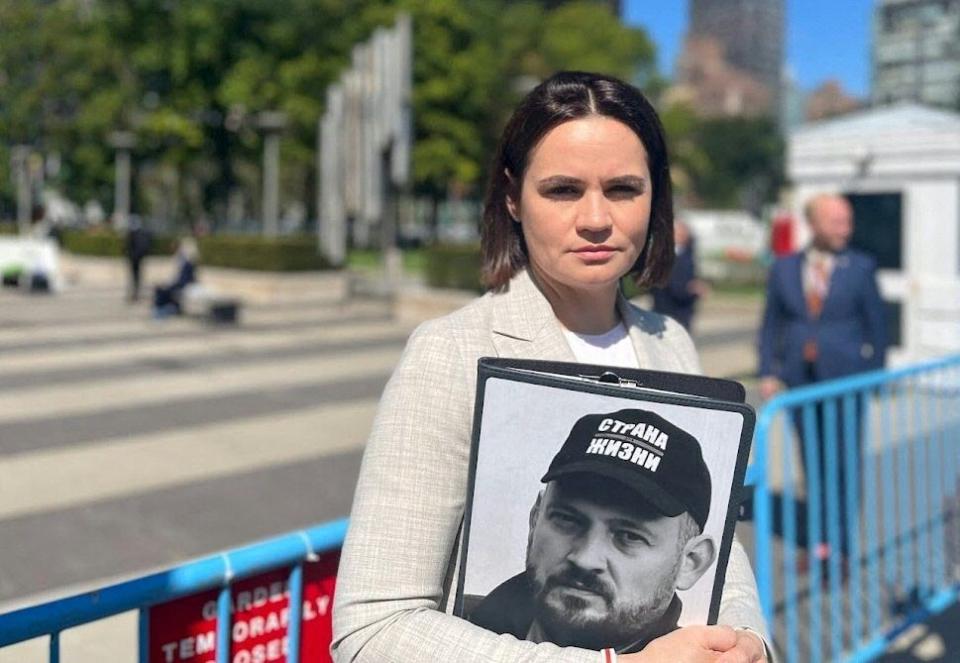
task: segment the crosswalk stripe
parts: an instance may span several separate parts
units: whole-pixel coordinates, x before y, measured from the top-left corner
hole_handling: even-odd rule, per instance
[[[120,342],[145,336],[161,337],[172,330],[200,334],[209,333],[210,329],[193,319],[176,317],[159,321],[144,317],[134,317],[126,321],[97,321],[80,324],[67,324],[59,323],[49,324],[38,329],[18,326],[6,329],[0,328],[0,346],[42,350],[45,344],[50,345],[57,341],[70,341],[79,342],[106,338]],[[268,311],[250,310],[242,312],[242,325],[236,329],[226,329],[222,331],[243,331],[247,329],[255,330],[262,326],[300,325],[313,323],[320,326],[329,321],[349,318],[351,314],[369,318],[378,311],[369,306],[355,311],[346,311],[329,308],[297,310],[280,313]]]
[[[24,516],[64,507],[71,507],[216,477],[222,477],[279,464],[343,452],[364,445],[377,403],[376,399],[361,399],[332,406],[321,406],[306,412],[288,413],[249,420],[116,440],[77,448],[47,450],[0,459],[0,519]]]
[[[299,358],[271,363],[269,371],[258,365],[240,365],[232,367],[216,367],[161,376],[153,375],[105,382],[95,381],[54,387],[48,386],[5,394],[0,401],[0,434],[4,423],[30,421],[147,405],[171,399],[200,398],[250,391],[252,385],[261,390],[275,389],[320,381],[330,384],[344,378],[388,372],[395,364],[401,350],[396,348],[358,353],[346,360],[343,356],[306,360]]]
[[[16,373],[8,373],[0,378],[0,393],[20,391],[24,389],[89,382],[95,380],[105,382],[131,377],[162,376],[189,369],[197,371],[234,365],[256,365],[267,367],[273,362],[297,358],[304,360],[312,358],[346,356],[356,353],[403,347],[408,334],[398,333],[389,333],[367,338],[315,341],[311,340],[245,351],[217,349],[185,358],[156,355],[93,365],[68,366],[40,371],[23,371]]]
[[[238,330],[212,339],[208,336],[189,338],[161,338],[143,344],[126,344],[122,343],[88,347],[84,346],[25,353],[0,357],[0,386],[5,376],[26,371],[37,372],[46,370],[89,367],[94,368],[121,361],[149,361],[173,355],[187,363],[193,357],[208,354],[212,344],[218,351],[242,353],[262,351],[293,345],[329,341],[334,342],[348,339],[365,340],[395,336],[405,331],[395,323],[385,320],[361,320],[349,325],[324,325],[285,332],[274,332],[267,335],[260,332]],[[244,361],[241,355],[237,362]]]

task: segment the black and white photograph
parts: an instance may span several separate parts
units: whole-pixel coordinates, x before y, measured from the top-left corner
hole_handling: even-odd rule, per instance
[[[482,403],[478,404],[479,430],[475,441],[458,607],[459,614],[483,628],[527,640],[596,649],[611,646],[621,652],[640,651],[649,641],[687,624],[708,624],[715,620],[749,444],[744,435],[746,406],[625,388],[623,397],[517,379],[490,377],[482,382]]]

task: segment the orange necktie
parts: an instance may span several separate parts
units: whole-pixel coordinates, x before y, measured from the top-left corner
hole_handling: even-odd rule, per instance
[[[806,301],[809,314],[813,319],[818,319],[821,314],[829,283],[829,277],[826,260],[820,257],[812,258],[811,267],[811,278],[806,296]],[[803,355],[805,361],[812,362],[816,360],[818,353],[817,342],[811,338],[804,344]]]

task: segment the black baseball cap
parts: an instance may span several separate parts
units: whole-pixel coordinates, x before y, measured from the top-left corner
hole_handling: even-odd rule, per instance
[[[688,512],[702,531],[709,515],[711,496],[711,479],[698,441],[692,435],[653,412],[637,409],[626,409],[606,414],[590,414],[578,419],[541,481],[545,483],[572,474],[594,474],[615,480],[635,490],[661,514],[672,517]]]

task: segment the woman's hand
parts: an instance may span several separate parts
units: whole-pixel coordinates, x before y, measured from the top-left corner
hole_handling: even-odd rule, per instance
[[[736,645],[719,656],[716,663],[768,663],[766,656],[766,647],[761,637],[753,631],[742,629],[735,629],[737,640]]]
[[[727,626],[688,626],[677,630],[652,641],[641,651],[633,654],[624,654],[617,657],[618,663],[766,663],[765,648],[761,638],[751,631],[737,630]]]
[[[726,626],[689,626],[675,630],[648,643],[642,651],[632,654],[617,655],[618,663],[716,663],[721,655],[731,650],[737,645],[738,635],[734,629]]]

